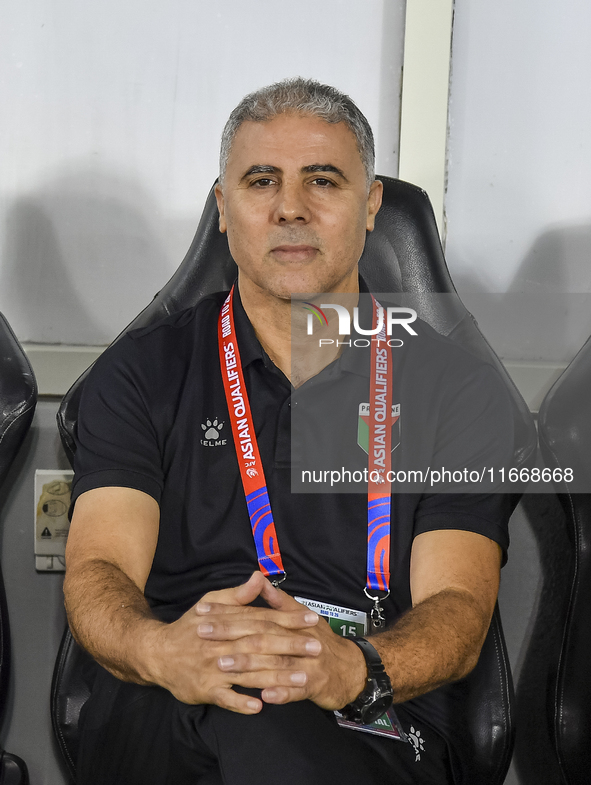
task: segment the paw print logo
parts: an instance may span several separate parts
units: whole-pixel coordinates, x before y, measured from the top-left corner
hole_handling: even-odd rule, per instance
[[[415,762],[419,761],[421,757],[421,752],[424,751],[424,739],[422,738],[420,730],[415,730],[414,726],[411,726],[408,735],[409,740],[413,747],[416,755]]]
[[[218,422],[217,418],[213,420],[213,422],[206,418],[206,424],[201,424],[202,429],[205,431],[205,439],[219,439],[219,433],[223,427],[224,423],[222,422]]]

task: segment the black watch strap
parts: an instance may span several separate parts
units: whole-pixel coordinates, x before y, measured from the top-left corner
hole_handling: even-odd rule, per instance
[[[359,636],[353,636],[348,638],[360,648],[364,656],[368,670],[368,676],[374,676],[386,673],[380,656],[375,648],[366,638]]]
[[[390,680],[378,653],[371,643],[363,637],[356,636],[348,638],[360,648],[365,658],[368,673],[366,682],[366,686],[356,699],[343,708],[339,712],[344,719],[360,724],[369,724],[377,719],[393,704],[393,692]]]

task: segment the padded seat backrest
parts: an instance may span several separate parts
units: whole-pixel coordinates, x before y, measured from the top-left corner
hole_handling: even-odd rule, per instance
[[[546,463],[551,469],[572,470],[573,482],[555,483],[565,514],[570,544],[573,550],[573,569],[559,657],[556,666],[556,684],[549,709],[559,765],[565,785],[586,785],[591,779],[591,669],[588,662],[591,649],[591,478],[591,339],[589,339],[548,393],[540,409],[539,418],[540,447]]]
[[[32,421],[37,399],[37,387],[33,372],[26,356],[5,317],[0,313],[0,485],[2,484],[13,462]]]
[[[4,482],[32,421],[37,397],[37,389],[35,379],[29,363],[7,320],[0,313],[0,486]],[[8,614],[3,580],[0,572],[0,708],[6,705],[6,696],[10,650],[8,627]]]
[[[447,269],[432,208],[425,192],[411,184],[388,177],[380,177],[384,185],[384,200],[376,219],[375,231],[369,233],[360,264],[360,270],[370,290],[376,293],[407,292],[419,316],[439,332],[495,366],[506,383],[513,404],[515,448],[513,465],[517,468],[531,464],[535,460],[537,441],[534,423],[524,401],[457,294]],[[462,705],[458,708],[466,719],[465,734],[457,735],[451,713],[437,728],[449,741],[457,785],[502,785],[509,764],[513,741],[511,710],[512,685],[499,615],[496,611],[477,670],[464,681]],[[170,280],[127,329],[146,326],[171,313],[191,306],[208,294],[230,288],[238,272],[230,255],[226,238],[218,229],[218,214],[212,188],[193,242],[183,262]],[[80,396],[85,376],[81,376],[65,397],[58,413],[58,425],[64,446],[71,460],[75,449],[75,433]],[[70,648],[67,636],[63,646]],[[68,689],[64,679],[61,689]]]
[[[432,208],[426,193],[416,186],[393,178],[381,177],[384,187],[384,199],[376,220],[375,230],[368,234],[365,248],[360,261],[360,270],[372,292],[403,292],[411,295],[413,305],[421,317],[440,333],[450,337],[479,357],[493,363],[505,381],[513,399],[516,459],[517,468],[533,460],[537,444],[534,424],[526,405],[515,386],[457,294],[446,265]],[[218,231],[218,211],[212,187],[193,241],[182,263],[172,277],[152,301],[123,331],[146,326],[172,313],[190,307],[211,293],[230,289],[238,271],[230,254],[226,237]],[[72,387],[63,399],[58,416],[58,425],[63,443],[71,462],[75,448],[74,433],[85,373]],[[446,297],[432,297],[442,293]]]
[[[33,372],[27,358],[13,332],[4,316],[0,313],[0,487],[6,478],[31,424],[37,400],[37,388]],[[8,614],[3,578],[0,571],[0,712],[6,707],[10,659],[10,644]],[[0,784],[26,785],[28,778],[25,764],[20,758],[0,750]]]

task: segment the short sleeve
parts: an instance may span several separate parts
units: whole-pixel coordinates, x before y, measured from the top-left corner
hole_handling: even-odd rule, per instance
[[[126,335],[106,350],[97,361],[85,382],[80,404],[76,436],[75,471],[72,496],[71,512],[77,499],[82,493],[95,488],[112,486],[127,487],[143,491],[160,502],[163,483],[162,463],[153,414],[154,404],[149,398],[154,386],[151,376],[153,372],[148,359],[141,354],[132,336]]]
[[[453,484],[446,483],[446,492],[427,492],[421,498],[415,516],[414,536],[428,531],[444,529],[458,529],[476,532],[498,543],[503,550],[504,562],[509,544],[508,520],[511,512],[510,498],[501,485],[502,469],[510,467],[514,451],[514,437],[512,404],[505,384],[494,367],[482,364],[473,368],[470,373],[459,376],[461,383],[451,383],[443,396],[443,404],[432,467],[450,472],[450,476],[479,477],[478,481],[468,483],[471,492],[464,492],[466,486],[460,483],[457,493],[453,492]]]

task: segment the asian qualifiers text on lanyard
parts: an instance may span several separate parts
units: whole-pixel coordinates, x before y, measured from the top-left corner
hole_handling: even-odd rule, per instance
[[[377,629],[386,625],[380,602],[388,596],[390,579],[389,564],[391,504],[391,484],[388,480],[391,466],[391,432],[392,366],[391,354],[387,346],[383,309],[373,297],[373,328],[378,337],[372,341],[371,356],[369,457],[368,476],[368,534],[366,596],[375,603],[371,611],[372,626]],[[274,586],[280,584],[286,576],[279,547],[241,363],[235,328],[233,309],[233,286],[220,312],[218,327],[218,340],[221,370],[237,456],[260,569],[263,574],[273,579]]]

